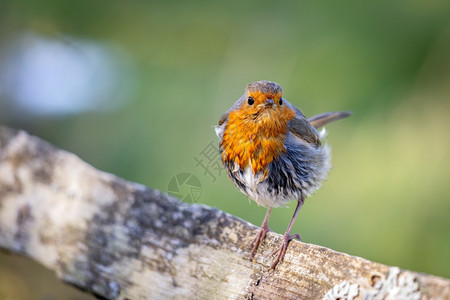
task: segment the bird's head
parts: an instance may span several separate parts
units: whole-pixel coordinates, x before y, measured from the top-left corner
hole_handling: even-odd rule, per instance
[[[279,120],[280,119],[285,119],[289,120],[295,117],[295,113],[291,108],[287,107],[283,96],[281,87],[277,83],[269,81],[257,81],[247,85],[244,96],[244,101],[239,109],[239,113],[248,120],[254,121],[258,123],[266,123]]]

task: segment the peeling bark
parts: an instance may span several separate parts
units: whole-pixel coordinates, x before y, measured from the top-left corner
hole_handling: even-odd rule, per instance
[[[257,227],[224,212],[201,205],[189,205],[160,192],[95,169],[72,154],[55,148],[47,143],[24,132],[0,127],[0,248],[27,255],[56,272],[61,279],[86,291],[108,299],[243,299],[450,299],[450,280],[387,266],[311,244],[292,241],[286,254],[284,262],[278,265],[275,271],[268,271],[272,258],[270,254],[281,243],[282,235],[270,232],[253,261],[249,261],[250,251],[249,244],[257,232]]]

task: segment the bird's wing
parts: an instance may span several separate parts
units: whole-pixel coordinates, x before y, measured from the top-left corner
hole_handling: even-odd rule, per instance
[[[219,127],[220,126],[227,121],[229,113],[228,111],[222,115],[218,123]]]
[[[295,135],[306,142],[312,144],[317,147],[321,145],[320,139],[318,134],[316,130],[315,130],[304,116],[300,116],[298,115],[293,119],[291,120],[289,126],[289,130]]]
[[[342,112],[329,112],[314,116],[308,119],[309,122],[314,128],[319,129],[319,128],[324,126],[329,123],[348,117],[351,115],[351,111],[344,111]]]
[[[304,115],[298,108],[283,98],[287,106],[295,111],[296,117],[289,122],[289,129],[293,134],[301,139],[306,142],[312,144],[317,147],[321,145],[320,139],[317,131],[313,128]]]

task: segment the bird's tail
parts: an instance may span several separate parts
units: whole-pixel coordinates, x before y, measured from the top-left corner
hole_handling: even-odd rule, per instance
[[[349,111],[344,111],[342,112],[329,112],[314,116],[308,119],[309,123],[314,127],[318,129],[324,126],[329,123],[348,117],[353,113]]]

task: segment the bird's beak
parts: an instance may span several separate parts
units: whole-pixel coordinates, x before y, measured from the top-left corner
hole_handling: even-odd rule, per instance
[[[273,106],[274,102],[273,99],[267,98],[265,101],[265,106]]]

